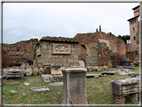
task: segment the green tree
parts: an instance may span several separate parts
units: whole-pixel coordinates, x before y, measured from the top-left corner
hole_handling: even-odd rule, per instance
[[[127,43],[127,40],[130,40],[130,35],[122,35],[124,36],[118,35],[117,39],[118,38],[124,40],[125,43]]]

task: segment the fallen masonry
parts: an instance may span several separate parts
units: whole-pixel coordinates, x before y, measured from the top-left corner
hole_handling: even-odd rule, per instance
[[[3,83],[10,84],[17,84],[21,82],[22,80],[23,82],[23,76],[22,71],[6,71],[4,75],[3,74],[4,81],[3,79]]]
[[[92,77],[101,77],[103,75],[101,74],[86,74],[86,77],[89,77],[87,78]]]
[[[15,79],[19,78],[23,78],[23,76],[22,71],[6,71],[4,76],[3,74],[3,78],[10,79],[11,78],[15,78]]]
[[[104,71],[100,74],[104,75],[105,74],[109,75],[113,75],[117,72],[113,71]]]
[[[32,91],[37,92],[46,91],[50,91],[49,88],[48,88],[45,86],[41,87],[35,87],[31,88]]]
[[[63,86],[63,82],[55,82],[53,83],[49,83],[50,86]]]
[[[110,82],[110,91],[113,95],[113,99],[114,103],[125,104],[125,97],[124,99],[123,95],[127,95],[129,99],[133,102],[137,102],[138,100],[138,93],[141,91],[139,85],[139,78],[125,78],[127,79],[113,80]]]

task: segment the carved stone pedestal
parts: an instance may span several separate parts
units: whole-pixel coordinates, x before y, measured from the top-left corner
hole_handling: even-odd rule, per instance
[[[73,104],[71,105],[78,104],[88,104],[86,98],[86,75],[87,69],[85,68],[65,68],[67,69],[62,69],[63,75],[63,80],[64,84],[63,82],[64,86],[63,91],[64,92],[62,104]]]

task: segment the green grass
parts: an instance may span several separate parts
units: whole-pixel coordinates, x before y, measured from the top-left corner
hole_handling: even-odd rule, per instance
[[[134,72],[139,72],[139,66],[135,66],[134,68],[135,68]]]
[[[63,99],[63,86],[55,87],[49,86],[48,83],[45,83],[42,78],[41,76],[36,76],[26,77],[25,75],[22,82],[18,84],[3,84],[3,104],[61,104],[61,103]],[[130,76],[121,76],[117,74],[113,74],[115,75],[110,75],[104,76],[97,78],[86,78],[86,88],[87,100],[89,104],[113,104],[112,95],[110,92],[110,90],[109,85],[111,80],[115,80],[127,78],[130,78]],[[37,93],[32,91],[31,88],[34,87],[39,87],[42,86],[46,86],[51,90],[47,92],[41,92]],[[133,103],[128,99],[126,97],[126,104],[136,104],[134,103]],[[24,83],[27,82],[31,84],[29,86],[25,86]],[[12,93],[9,91],[13,90],[17,92],[18,93]],[[101,73],[102,71],[100,72],[86,72],[89,73]],[[24,97],[23,94],[25,92],[27,93]],[[60,92],[59,94],[57,93]]]

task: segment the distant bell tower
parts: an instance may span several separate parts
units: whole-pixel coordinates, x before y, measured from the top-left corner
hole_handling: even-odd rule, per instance
[[[129,51],[133,51],[137,50],[138,44],[137,43],[137,39],[138,25],[140,23],[138,23],[140,19],[139,20],[140,14],[140,5],[137,6],[131,9],[134,10],[134,17],[131,18],[126,21],[129,21],[130,37],[131,42],[130,46]]]

